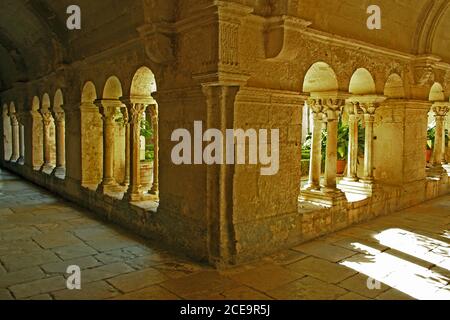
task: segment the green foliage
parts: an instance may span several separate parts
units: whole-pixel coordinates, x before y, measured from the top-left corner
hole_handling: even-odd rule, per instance
[[[344,124],[340,118],[338,125],[337,142],[337,148],[338,160],[347,160],[349,143],[349,126]],[[365,130],[360,123],[358,126],[358,152],[359,156],[364,155],[365,137]],[[302,159],[309,159],[311,150],[312,138],[312,134],[308,134],[306,138],[305,142],[302,147]],[[327,132],[322,130],[322,160],[326,159]]]
[[[152,126],[150,122],[146,120],[142,120],[144,121],[141,121],[141,136],[145,137],[146,139],[148,138],[153,139],[153,130]],[[145,160],[154,161],[154,144],[150,144],[146,146]]]

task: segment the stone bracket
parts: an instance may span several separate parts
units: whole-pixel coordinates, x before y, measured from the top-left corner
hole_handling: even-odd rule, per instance
[[[265,42],[266,58],[269,59],[290,60],[295,58],[299,53],[296,37],[298,39],[299,34],[311,24],[311,22],[295,17],[287,15],[283,15],[281,16],[266,18],[265,29]]]

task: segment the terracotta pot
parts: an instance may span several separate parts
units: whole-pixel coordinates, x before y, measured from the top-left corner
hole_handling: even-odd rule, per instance
[[[342,174],[346,171],[345,170],[347,164],[347,161],[345,160],[338,160],[337,163],[337,174]]]
[[[429,149],[427,149],[426,152],[426,162],[429,163],[431,159],[433,150]]]

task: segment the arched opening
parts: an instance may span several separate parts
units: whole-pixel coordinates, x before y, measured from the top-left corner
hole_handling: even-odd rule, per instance
[[[429,95],[429,101],[433,104],[428,114],[427,134],[426,151],[426,158],[427,174],[432,177],[440,177],[446,172],[442,165],[447,163],[447,152],[449,145],[449,132],[446,126],[446,117],[448,113],[449,103],[445,101],[445,93],[442,85],[436,82],[431,87]]]
[[[304,174],[301,182],[302,188],[301,199],[304,200],[323,204],[333,206],[337,198],[342,198],[343,194],[337,189],[337,177],[339,169],[338,166],[340,160],[337,156],[340,150],[338,142],[342,124],[341,112],[343,101],[338,91],[339,86],[335,72],[329,65],[323,62],[318,62],[311,66],[305,76],[303,91],[310,94],[310,98],[305,107],[306,111],[303,116],[308,118],[302,124],[308,128],[302,147],[302,173],[309,173],[307,178]]]
[[[9,114],[9,107],[6,103],[5,105],[4,103],[2,111],[3,127],[3,135],[4,155],[3,154],[4,158],[5,161],[9,161],[11,160],[12,152],[12,133],[11,120]]]
[[[55,123],[51,110],[52,112],[50,97],[46,92],[42,99],[42,103],[40,112],[43,120],[43,145],[44,163],[41,171],[48,174],[51,174],[56,166],[56,130]]]
[[[124,191],[128,183],[127,179],[128,173],[126,166],[126,159],[125,155],[126,145],[126,122],[123,115],[123,105],[120,99],[123,94],[121,82],[116,76],[112,76],[107,79],[103,90],[102,99],[96,101],[103,119],[103,172],[102,181],[98,190],[104,193],[120,193]]]
[[[92,82],[88,81],[84,85],[81,96],[81,103],[80,107],[81,115],[81,146],[82,154],[81,158],[82,164],[82,186],[94,190],[96,190],[99,184],[101,183],[103,174],[103,128],[102,117],[97,106],[94,104],[97,99],[97,94],[95,86]]]
[[[159,190],[159,136],[158,132],[159,116],[158,103],[152,98],[152,93],[157,91],[156,79],[152,71],[146,67],[140,67],[133,76],[130,92],[132,101],[141,99],[146,102],[144,106],[140,127],[139,156],[140,182],[143,192],[158,196]]]
[[[404,84],[402,79],[399,75],[394,73],[389,76],[386,82],[384,90],[384,95],[387,97],[394,99],[398,99],[405,98],[405,93]]]
[[[429,97],[429,101],[435,102],[438,101],[444,101],[445,99],[445,95],[443,87],[440,83],[437,82],[433,84],[430,90]]]
[[[351,78],[349,86],[349,92],[354,95],[370,95],[376,93],[376,89],[375,82],[371,74],[367,69],[363,68],[358,68],[354,73]]]

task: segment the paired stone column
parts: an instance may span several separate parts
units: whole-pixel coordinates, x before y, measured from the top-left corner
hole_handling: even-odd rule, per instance
[[[374,136],[373,131],[375,119],[375,112],[379,105],[374,103],[361,104],[361,107],[364,113],[365,129],[365,144],[364,167],[364,175],[360,182],[371,184],[374,179],[373,174],[373,144]]]
[[[16,162],[19,160],[20,156],[20,141],[19,143],[20,135],[20,130],[18,117],[17,113],[11,112],[9,116],[10,116],[12,133],[12,153],[10,161],[12,162]]]
[[[53,172],[53,175],[58,176],[65,176],[65,166],[66,162],[65,153],[65,112],[61,110],[54,113],[54,117],[56,120],[56,167]]]
[[[103,118],[103,179],[98,190],[103,193],[116,191],[117,183],[114,177],[114,139],[116,114],[118,109],[122,107],[122,103],[118,100],[107,100],[103,99],[95,102],[98,107]]]
[[[327,125],[327,140],[326,151],[325,174],[324,184],[322,191],[326,193],[333,193],[340,192],[337,188],[336,178],[337,174],[337,136],[339,116],[343,105],[345,100],[337,99],[328,99],[325,100],[323,112],[324,114],[324,120]]]
[[[307,102],[312,112],[313,120],[312,136],[310,157],[309,180],[305,190],[320,190],[321,165],[322,159],[321,153],[322,139],[322,121],[324,116],[323,111],[322,101],[317,99],[311,99]]]
[[[152,127],[153,129],[153,137],[154,151],[153,174],[153,183],[151,188],[150,193],[154,195],[158,195],[159,191],[159,123],[158,108],[157,104],[153,104],[147,109],[150,110]]]
[[[446,164],[445,132],[445,122],[446,116],[450,109],[450,103],[441,102],[437,102],[433,104],[432,109],[435,114],[436,125],[436,129],[434,146],[433,159],[432,158],[433,171],[443,169],[442,165]]]
[[[130,152],[128,156],[130,160],[130,184],[127,192],[123,198],[131,202],[142,201],[144,198],[143,190],[141,188],[140,165],[140,139],[141,123],[143,114],[147,105],[149,105],[151,99],[141,99],[125,98],[121,100],[127,106],[129,125],[130,137],[129,141],[130,147]]]
[[[25,163],[25,140],[24,133],[25,135],[24,125],[23,125],[25,121],[25,113],[19,113],[21,114],[17,114],[19,125],[19,158],[17,162],[22,165]]]
[[[51,157],[51,146],[50,142],[51,138],[50,135],[51,125],[53,124],[54,120],[50,111],[48,110],[42,110],[41,112],[43,123],[43,130],[44,132],[43,137],[44,159],[44,163],[42,169],[41,167],[41,171],[44,171],[45,169],[52,168]]]
[[[124,186],[129,186],[130,182],[130,156],[129,158],[130,152],[130,128],[128,112],[127,107],[122,107],[121,110],[123,117],[125,129],[125,173]]]
[[[345,178],[344,176],[344,180],[351,182],[358,181],[357,170],[358,160],[359,136],[358,113],[359,103],[347,103],[346,110],[349,117],[349,140],[347,162],[347,173]]]

